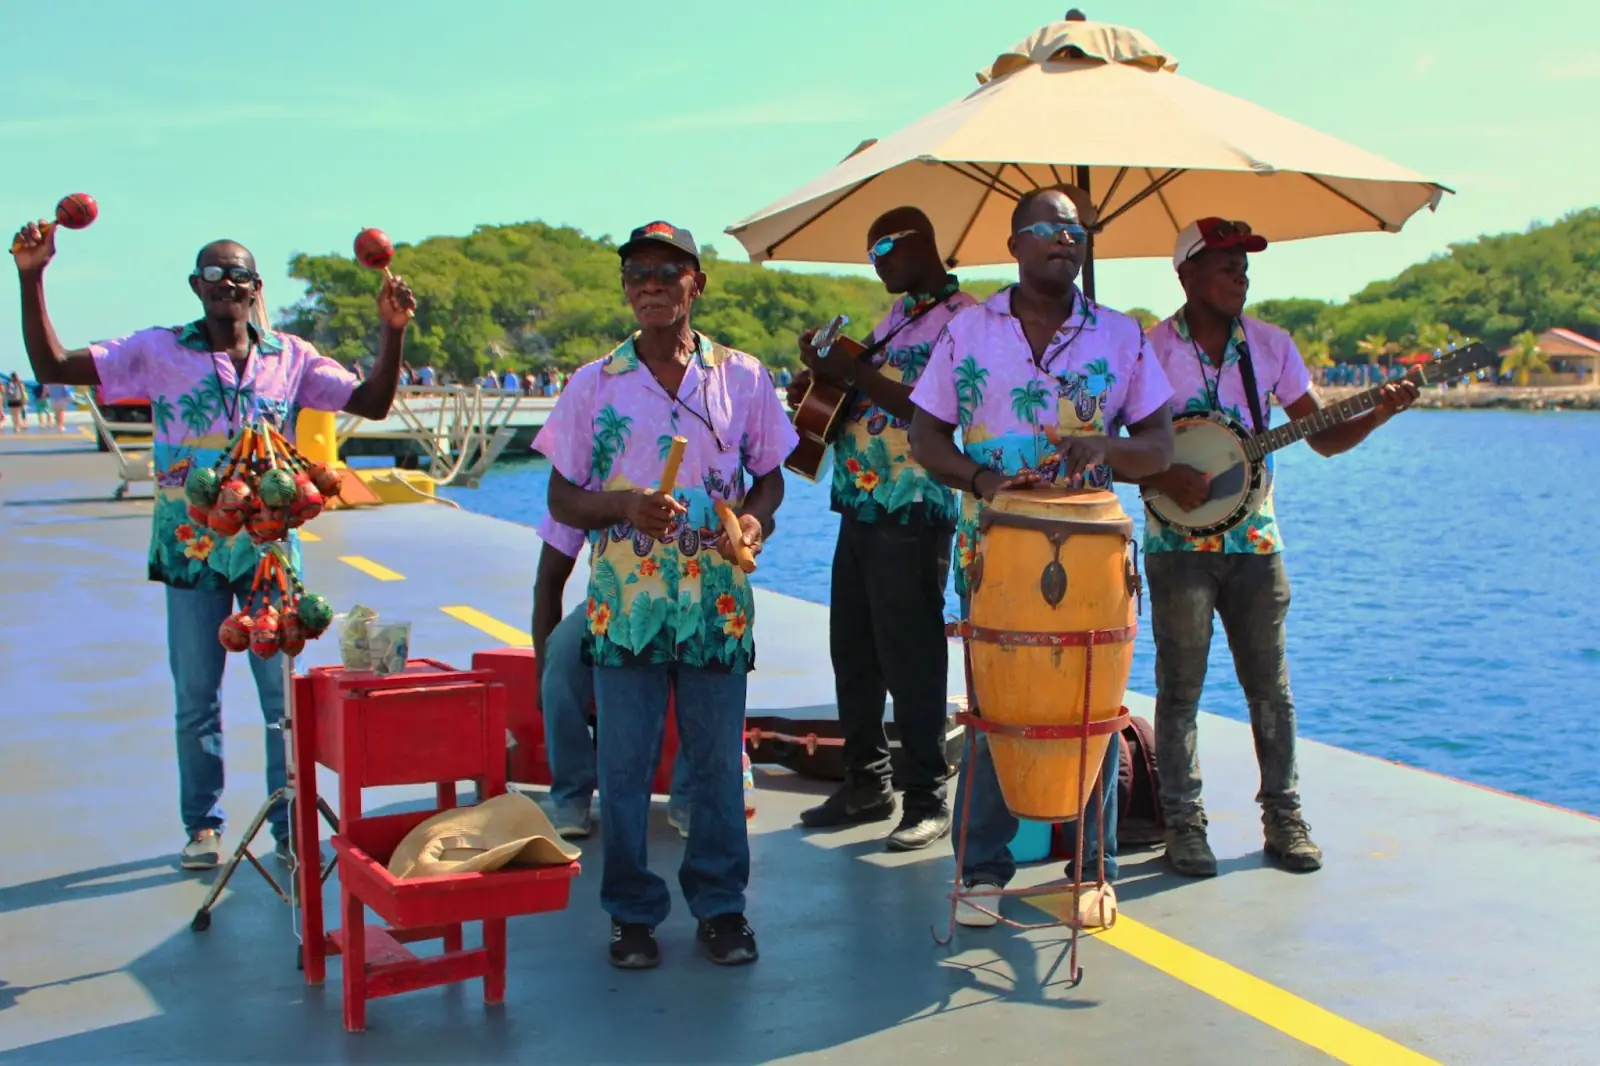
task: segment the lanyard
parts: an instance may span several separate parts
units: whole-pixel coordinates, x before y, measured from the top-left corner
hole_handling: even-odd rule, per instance
[[[248,347],[244,366],[236,371],[236,382],[233,392],[233,404],[228,404],[227,391],[221,379],[214,355],[212,367],[218,388],[219,402],[223,412],[228,417],[227,432],[230,436],[238,429],[238,418],[243,385],[247,376],[255,345],[253,340]]]
[[[671,419],[676,430],[677,413],[680,408],[686,411],[702,423],[711,434],[719,452],[725,452],[729,450],[709,416],[708,386],[710,373],[703,356],[703,338],[697,336],[695,353],[689,365],[698,364],[701,376],[695,391],[708,414],[704,415],[687,404],[676,394],[666,389],[654,372],[645,362],[642,357],[638,357],[639,364],[645,368],[673,405]]]

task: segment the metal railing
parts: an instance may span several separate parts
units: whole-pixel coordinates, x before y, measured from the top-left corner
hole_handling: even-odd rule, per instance
[[[473,488],[517,434],[510,421],[518,412],[552,408],[555,399],[471,386],[400,386],[389,417],[381,422],[370,422],[355,415],[341,412],[335,425],[338,445],[350,439],[407,441],[419,445],[427,461],[426,473],[440,484]]]

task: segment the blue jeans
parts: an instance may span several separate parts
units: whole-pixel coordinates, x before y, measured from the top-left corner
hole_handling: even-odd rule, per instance
[[[981,880],[1005,887],[1016,873],[1016,863],[1008,847],[1020,824],[1006,805],[998,781],[986,735],[975,731],[974,743],[966,749],[958,781],[955,812],[962,812],[966,787],[974,788],[968,817],[965,860],[961,873],[963,881]],[[1110,744],[1103,764],[1099,802],[1104,805],[1104,826],[1107,842],[1104,859],[1106,881],[1114,881],[1118,873],[1116,834],[1117,830],[1119,743]],[[1093,797],[1085,810],[1083,870],[1085,879],[1097,875],[1100,849]]]
[[[184,829],[190,836],[204,829],[223,830],[226,820],[220,803],[224,787],[221,692],[227,654],[217,638],[220,625],[243,599],[246,592],[183,589],[166,587],[169,658],[176,696],[176,735],[180,793],[180,811]],[[247,651],[266,725],[266,789],[269,794],[286,785],[286,762],[281,723],[285,707],[282,654],[264,660]],[[288,806],[280,799],[267,816],[275,839],[288,839]]]
[[[601,903],[615,921],[656,926],[669,915],[671,904],[667,882],[648,869],[647,848],[651,784],[664,730],[669,684],[675,683],[677,718],[682,757],[674,779],[686,787],[692,824],[679,873],[679,882],[692,914],[699,920],[744,911],[750,864],[743,781],[743,730],[748,675],[712,672],[679,664],[648,667],[600,667],[593,670],[597,704],[601,816],[604,823]]]
[[[567,614],[550,634],[545,647],[545,662],[540,665],[540,701],[544,724],[546,748],[551,771],[551,803],[557,807],[575,814],[588,813],[597,784],[595,744],[587,723],[588,710],[595,702],[594,670],[582,662],[582,644],[587,625],[585,609],[582,604]],[[681,807],[686,790],[681,783],[687,781],[684,752],[681,741],[674,767],[671,805]]]

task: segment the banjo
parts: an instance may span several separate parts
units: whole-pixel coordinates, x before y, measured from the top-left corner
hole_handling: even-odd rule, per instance
[[[1212,536],[1231,530],[1259,507],[1270,490],[1271,478],[1266,462],[1268,454],[1338,424],[1360,417],[1377,407],[1381,384],[1263,433],[1251,434],[1244,424],[1228,414],[1215,410],[1182,415],[1173,419],[1174,441],[1172,465],[1186,465],[1210,476],[1208,499],[1197,509],[1187,512],[1154,487],[1143,486],[1140,493],[1149,510],[1167,525],[1185,536]],[[1500,363],[1499,355],[1481,343],[1477,343],[1414,367],[1403,376],[1422,387],[1465,376]]]

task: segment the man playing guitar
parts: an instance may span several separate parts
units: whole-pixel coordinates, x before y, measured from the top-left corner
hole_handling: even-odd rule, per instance
[[[1295,759],[1296,721],[1285,656],[1285,622],[1290,593],[1270,486],[1258,505],[1232,528],[1210,536],[1185,536],[1147,507],[1143,548],[1156,653],[1155,728],[1168,861],[1177,873],[1198,877],[1215,876],[1217,862],[1207,840],[1196,739],[1198,709],[1213,632],[1213,613],[1220,614],[1250,713],[1261,777],[1257,800],[1262,806],[1266,854],[1288,869],[1307,873],[1320,868],[1323,859],[1300,812]],[[1268,243],[1243,222],[1206,218],[1190,224],[1178,235],[1173,262],[1187,298],[1183,308],[1150,331],[1151,346],[1174,389],[1175,416],[1221,410],[1259,434],[1268,428],[1271,394],[1292,419],[1310,415],[1321,407],[1304,362],[1286,331],[1243,314],[1248,289],[1247,254],[1264,250]],[[1383,386],[1376,410],[1305,437],[1311,448],[1324,457],[1350,450],[1419,396],[1415,382],[1404,380]],[[1177,458],[1166,471],[1140,481],[1187,511],[1198,510],[1208,497],[1209,479]]]
[[[830,643],[846,771],[845,784],[823,803],[802,813],[802,824],[818,828],[885,820],[894,814],[890,753],[883,723],[887,695],[892,695],[904,761],[899,786],[904,793],[902,819],[886,843],[892,850],[920,850],[950,832],[950,815],[946,797],[947,644],[942,611],[958,508],[954,492],[930,478],[910,454],[907,432],[913,411],[909,396],[945,323],[958,311],[975,303],[941,262],[931,221],[914,207],[885,212],[868,231],[869,256],[888,293],[901,296],[871,335],[870,358],[853,358],[833,349],[822,359],[811,345],[815,330],[799,337],[804,369],[789,387],[789,405],[798,407],[814,376],[856,390],[832,447],[831,507],[842,516],[831,572]]]

